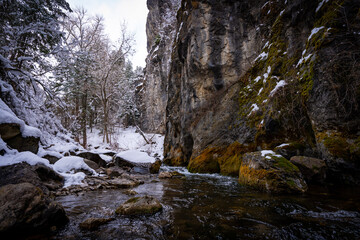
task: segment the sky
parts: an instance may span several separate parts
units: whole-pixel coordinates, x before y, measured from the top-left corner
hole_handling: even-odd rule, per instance
[[[136,43],[135,48],[136,52],[130,59],[133,64],[133,69],[137,66],[145,67],[145,60],[147,53],[146,44],[146,22],[148,11],[146,3],[146,0],[67,0],[67,1],[72,9],[81,6],[88,11],[89,14],[94,15],[102,15],[104,18],[105,31],[109,36],[111,40],[115,42],[119,35],[120,23],[125,20],[127,24],[129,32],[135,34]]]

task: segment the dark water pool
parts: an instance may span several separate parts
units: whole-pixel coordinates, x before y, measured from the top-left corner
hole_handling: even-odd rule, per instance
[[[140,195],[151,195],[159,199],[164,207],[163,211],[152,216],[128,217],[114,215],[115,208],[132,196],[125,195],[125,190],[105,190],[93,192],[88,192],[78,196],[71,195],[56,198],[64,206],[70,218],[70,223],[53,238],[58,239],[360,239],[360,194],[359,189],[346,189],[317,187],[310,189],[308,193],[301,195],[274,195],[258,192],[238,184],[236,179],[214,175],[205,175],[189,174],[182,168],[170,168],[187,174],[185,178],[160,180],[155,176],[143,176],[145,183],[133,189]],[[94,231],[83,231],[78,228],[78,224],[90,217],[115,217],[115,219]]]

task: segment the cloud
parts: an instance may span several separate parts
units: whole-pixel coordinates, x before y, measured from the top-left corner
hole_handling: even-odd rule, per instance
[[[134,67],[137,66],[145,67],[145,59],[147,54],[146,45],[146,20],[148,11],[146,5],[146,0],[101,0],[103,1],[95,0],[68,0],[71,7],[82,6],[87,10],[89,14],[95,15],[96,14],[104,16],[105,31],[109,36],[111,40],[115,42],[118,38],[120,33],[119,31],[121,22],[126,21],[129,32],[135,34],[136,45],[135,46],[136,53],[131,58]]]

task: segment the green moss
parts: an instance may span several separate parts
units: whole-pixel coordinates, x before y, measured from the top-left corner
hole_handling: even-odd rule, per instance
[[[203,151],[200,155],[195,158],[192,158],[189,163],[187,168],[190,172],[203,173],[219,173],[220,171],[220,167],[218,162],[218,158],[219,154],[222,150],[214,147],[210,148],[208,148]]]
[[[125,203],[133,203],[137,202],[140,198],[141,197],[136,197],[128,199]]]
[[[293,164],[289,161],[283,157],[272,156],[270,155],[271,158],[277,162],[273,165],[276,167],[285,171],[289,173],[294,173],[299,172],[299,171],[298,167]]]
[[[159,35],[157,35],[155,39],[155,45],[159,45],[161,41],[161,36]]]

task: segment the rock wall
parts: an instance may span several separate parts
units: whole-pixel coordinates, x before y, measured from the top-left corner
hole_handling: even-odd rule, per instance
[[[289,1],[285,0],[275,1],[261,0],[257,1],[207,0],[195,1],[183,0],[177,15],[177,30],[168,80],[168,100],[166,110],[166,134],[164,156],[168,164],[186,166],[195,162],[201,165],[218,164],[220,173],[238,175],[243,153],[266,149],[274,150],[289,159],[295,155],[323,158],[329,169],[328,176],[331,180],[360,184],[360,69],[360,21],[359,1],[351,0],[308,1],[304,0]]]
[[[146,59],[145,77],[143,86],[141,90],[138,90],[142,95],[141,99],[142,103],[142,123],[141,123],[143,130],[150,132],[164,133],[165,129],[165,113],[167,98],[167,80],[170,68],[171,54],[172,44],[175,36],[176,18],[176,13],[180,4],[180,0],[148,0],[147,5],[149,12],[146,26],[148,55]]]

